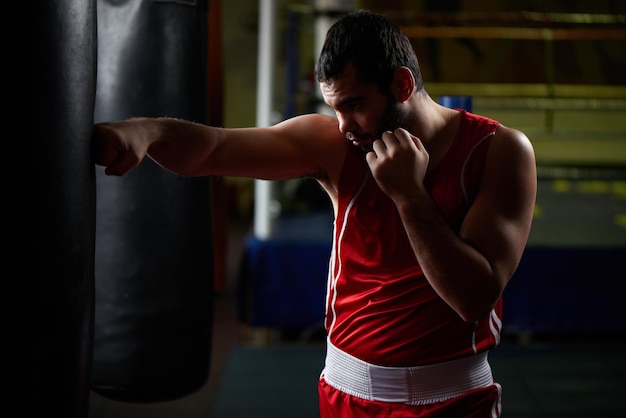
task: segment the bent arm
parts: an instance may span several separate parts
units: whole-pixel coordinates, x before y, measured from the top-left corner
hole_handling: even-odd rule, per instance
[[[528,139],[521,132],[500,126],[497,135],[491,143],[480,189],[465,219],[458,235],[448,226],[429,194],[423,190],[404,201],[396,202],[401,217],[419,263],[433,288],[465,321],[472,322],[482,317],[492,309],[518,266],[529,235],[536,196],[536,167],[533,149]]]

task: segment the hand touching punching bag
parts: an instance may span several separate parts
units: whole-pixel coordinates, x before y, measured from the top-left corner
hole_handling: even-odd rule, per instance
[[[95,261],[96,295],[93,374],[92,384],[95,391],[110,398],[134,402],[166,401],[189,394],[202,386],[208,378],[211,350],[213,261],[210,182],[208,178],[183,178],[167,172],[146,158],[141,165],[122,178],[108,177],[100,170],[96,171],[97,189],[96,246]],[[206,12],[204,1],[130,0],[98,0],[98,64],[95,122],[139,116],[170,116],[204,122],[206,115]]]

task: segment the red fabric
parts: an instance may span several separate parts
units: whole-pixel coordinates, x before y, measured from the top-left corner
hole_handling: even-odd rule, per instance
[[[474,390],[456,398],[443,402],[417,406],[400,403],[392,403],[366,400],[351,396],[336,389],[327,384],[322,377],[318,383],[320,418],[496,418],[501,416],[501,390],[500,385],[496,383],[488,388]]]
[[[474,324],[464,322],[434,291],[424,276],[413,252],[394,204],[378,187],[360,150],[356,148],[348,153],[340,181],[338,214],[336,219],[329,279],[326,324],[330,339],[336,347],[364,361],[385,366],[411,366],[435,363],[470,355],[497,345],[500,331],[501,303],[497,304],[492,313]],[[469,207],[465,198],[464,189],[471,200],[481,180],[485,155],[498,122],[463,111],[462,120],[455,140],[447,154],[425,180],[431,194],[451,227],[457,232]]]

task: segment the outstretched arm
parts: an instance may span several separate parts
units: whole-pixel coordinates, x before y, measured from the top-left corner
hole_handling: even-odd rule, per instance
[[[229,129],[213,127],[174,118],[134,118],[122,121],[100,123],[95,126],[96,163],[106,167],[105,172],[110,175],[123,175],[141,163],[146,155],[171,172],[185,176],[204,176],[208,175],[237,176],[273,180],[310,176],[317,178],[326,178],[339,169],[343,154],[340,150],[346,147],[345,141],[337,129],[336,119],[321,115],[303,115],[266,128],[245,128]]]

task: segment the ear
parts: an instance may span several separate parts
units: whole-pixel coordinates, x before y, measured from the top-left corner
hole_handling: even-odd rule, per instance
[[[392,83],[392,90],[394,94],[398,101],[404,102],[410,98],[414,91],[415,85],[415,80],[412,73],[409,68],[403,66],[399,68],[395,71],[394,77]]]

